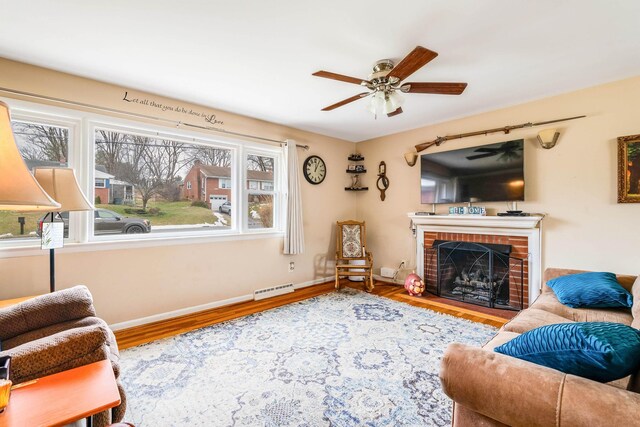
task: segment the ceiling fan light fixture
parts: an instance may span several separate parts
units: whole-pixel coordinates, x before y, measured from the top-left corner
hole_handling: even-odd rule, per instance
[[[385,108],[385,97],[384,93],[380,91],[376,91],[372,97],[370,102],[368,108],[371,113],[376,116],[382,112]]]
[[[402,106],[404,102],[404,97],[403,97],[396,91],[392,91],[389,95],[389,100],[391,103],[393,107],[394,111]]]

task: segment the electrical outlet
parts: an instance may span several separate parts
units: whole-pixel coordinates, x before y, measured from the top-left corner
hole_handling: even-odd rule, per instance
[[[408,266],[407,262],[408,261],[403,259],[400,263],[401,267],[402,269],[402,267],[406,268]]]
[[[296,262],[292,261],[290,262],[289,263],[288,272],[292,273],[295,269],[295,263]]]

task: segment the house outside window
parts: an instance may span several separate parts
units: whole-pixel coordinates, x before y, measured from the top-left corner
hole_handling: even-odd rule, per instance
[[[74,169],[81,189],[97,208],[106,210],[121,218],[129,218],[150,224],[150,230],[129,236],[121,229],[96,233],[93,214],[86,212],[73,212],[65,215],[65,239],[80,244],[90,244],[94,241],[109,241],[128,242],[148,240],[144,245],[163,245],[166,238],[223,236],[227,239],[236,235],[270,232],[280,233],[282,229],[282,184],[280,178],[285,174],[282,149],[272,145],[243,141],[192,131],[177,130],[145,123],[138,125],[129,121],[57,107],[45,106],[24,101],[10,101],[16,143],[29,169],[37,167],[70,167]],[[0,248],[13,249],[19,247],[34,249],[39,245],[38,226],[42,213],[1,211],[0,216]],[[206,205],[193,202],[204,201]]]
[[[151,134],[140,133],[105,127],[95,129],[95,163],[100,165],[112,177],[111,182],[115,193],[115,183],[129,184],[129,188],[134,188],[133,206],[126,206],[123,198],[112,198],[106,206],[104,202],[100,207],[120,215],[149,221],[151,225],[151,233],[156,236],[162,233],[178,233],[184,230],[191,232],[207,229],[230,230],[232,226],[230,217],[217,217],[208,206],[196,205],[184,200],[181,183],[186,180],[186,189],[191,189],[190,175],[194,167],[203,163],[203,159],[209,158],[210,151],[224,151],[231,159],[231,150],[223,147],[213,147],[166,138]],[[206,177],[201,175],[202,193],[201,200],[207,202],[206,193]]]

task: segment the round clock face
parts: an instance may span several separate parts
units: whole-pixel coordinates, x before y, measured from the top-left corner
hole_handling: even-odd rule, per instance
[[[318,156],[312,155],[307,158],[304,162],[303,167],[303,171],[305,179],[310,183],[316,185],[322,183],[326,176],[326,166],[324,161]]]

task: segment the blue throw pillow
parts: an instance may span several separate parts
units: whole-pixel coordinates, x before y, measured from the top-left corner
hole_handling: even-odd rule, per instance
[[[607,382],[622,378],[637,372],[640,366],[640,330],[622,324],[609,322],[578,322],[548,325],[531,330],[496,348],[497,352],[558,370],[567,373],[602,382]]]
[[[562,276],[548,281],[547,284],[553,291],[561,303],[573,308],[609,308],[620,307],[631,308],[633,301],[632,295],[618,283],[615,274],[603,272],[589,272]]]

